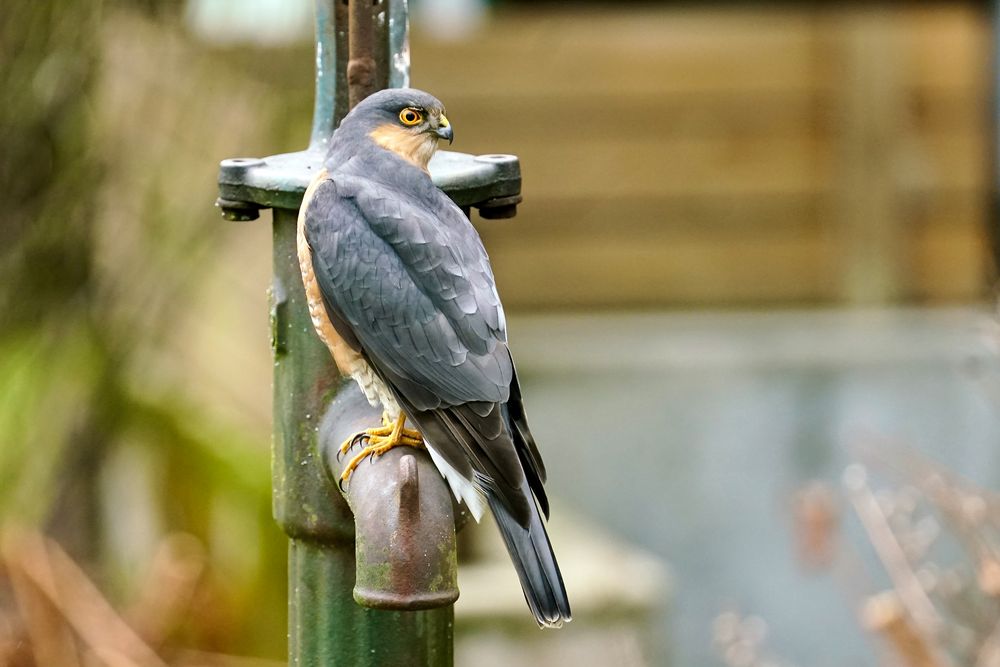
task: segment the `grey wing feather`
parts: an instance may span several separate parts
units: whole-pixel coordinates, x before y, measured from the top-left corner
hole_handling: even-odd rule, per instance
[[[327,304],[348,325],[366,353],[393,374],[416,386],[411,400],[417,409],[424,410],[479,401],[506,402],[513,370],[507,350],[504,318],[485,251],[474,230],[459,210],[443,208],[435,211],[406,200],[392,190],[352,176],[339,176],[318,186],[306,213],[306,236],[313,253],[314,271]],[[337,224],[323,224],[333,218]]]
[[[347,326],[370,362],[396,392],[401,404],[441,455],[461,473],[500,494],[515,516],[527,523],[530,501],[520,493],[525,474],[502,407],[510,397],[513,366],[506,343],[505,321],[485,250],[468,220],[440,191],[436,191],[444,201],[416,201],[365,179],[339,174],[317,187],[306,209],[305,234],[312,251],[313,267],[332,321]]]

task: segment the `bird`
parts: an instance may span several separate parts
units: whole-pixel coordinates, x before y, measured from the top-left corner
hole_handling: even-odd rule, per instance
[[[519,381],[507,340],[506,320],[487,253],[468,217],[430,178],[427,166],[441,141],[453,142],[454,133],[442,103],[431,94],[409,87],[378,90],[355,105],[332,134],[323,166],[305,192],[297,224],[297,253],[312,324],[342,373],[354,379],[372,405],[383,410],[382,423],[345,440],[340,450],[345,456],[358,444],[363,448],[347,462],[340,483],[347,483],[359,463],[400,446],[424,447],[459,502],[464,502],[478,523],[488,508],[492,512],[519,579],[528,606],[540,628],[559,627],[573,618],[566,589],[542,516],[549,519],[545,466],[527,423]]]

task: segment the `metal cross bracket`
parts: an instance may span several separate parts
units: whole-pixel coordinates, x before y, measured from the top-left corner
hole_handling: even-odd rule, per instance
[[[227,219],[244,221],[257,219],[260,208],[278,208],[297,210],[310,180],[321,168],[325,153],[325,146],[318,150],[314,149],[262,158],[230,158],[220,163],[218,205]],[[497,154],[480,156],[440,150],[431,160],[429,168],[433,181],[463,209],[476,208],[484,219],[512,218],[520,201],[521,178],[519,161],[515,156]]]

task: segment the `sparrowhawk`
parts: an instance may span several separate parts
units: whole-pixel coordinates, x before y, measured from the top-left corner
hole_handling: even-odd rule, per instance
[[[329,348],[340,370],[358,382],[371,404],[384,410],[383,424],[344,442],[343,454],[359,443],[365,447],[346,466],[344,482],[360,461],[400,445],[424,446],[460,502],[464,501],[478,522],[488,504],[516,568],[528,605],[540,626],[557,627],[572,618],[566,591],[541,515],[548,516],[544,465],[527,424],[518,379],[507,342],[505,317],[486,250],[468,218],[432,181],[426,168],[441,139],[452,141],[453,131],[439,100],[414,88],[378,91],[358,104],[334,132],[323,168],[307,189],[298,220],[298,256],[310,312],[317,333]],[[404,428],[407,419],[418,429]]]

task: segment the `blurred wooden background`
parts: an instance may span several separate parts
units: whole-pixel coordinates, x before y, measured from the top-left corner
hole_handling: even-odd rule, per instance
[[[0,258],[5,316],[0,338],[0,521],[41,527],[89,570],[119,609],[133,604],[164,545],[197,541],[204,577],[171,635],[178,646],[280,657],[284,652],[284,539],[270,518],[268,465],[271,383],[267,290],[271,278],[270,223],[227,224],[213,207],[218,160],[299,150],[307,143],[312,110],[314,48],[308,35],[293,45],[213,43],[194,34],[179,3],[167,1],[18,0],[0,23],[0,83],[18,92],[0,114],[0,178],[11,197]],[[725,6],[498,4],[485,24],[459,41],[436,41],[414,26],[413,83],[442,97],[457,128],[456,150],[473,153],[510,152],[522,157],[526,201],[514,221],[478,221],[510,313],[874,304],[981,302],[995,277],[987,236],[992,224],[991,29],[984,4],[935,2],[899,6]],[[0,600],[0,652],[21,643]]]
[[[461,152],[516,152],[523,161],[525,202],[515,222],[480,224],[507,304],[515,308],[556,308],[769,305],[964,301],[983,297],[993,274],[987,244],[991,159],[989,22],[980,4],[930,3],[895,7],[732,7],[701,9],[668,7],[504,10],[467,41],[442,43],[416,37],[413,46],[413,85],[431,90],[447,103]]]

